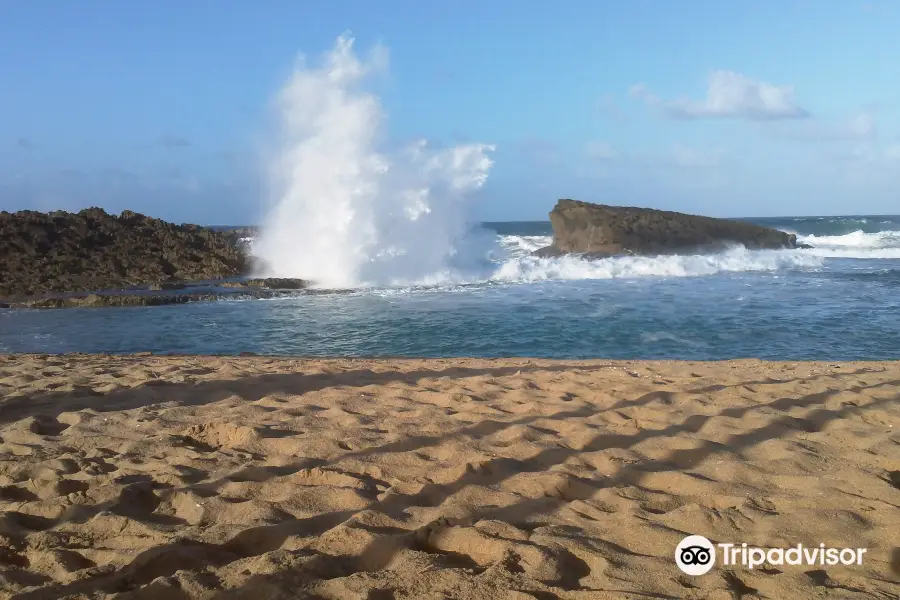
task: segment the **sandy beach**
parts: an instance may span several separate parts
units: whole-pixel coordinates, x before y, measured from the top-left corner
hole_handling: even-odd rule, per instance
[[[260,357],[9,355],[0,360],[0,597],[27,600],[67,598],[167,599],[236,598],[418,599],[687,598],[897,598],[900,584],[900,363],[634,362],[518,360],[310,360]],[[862,565],[730,567],[717,564],[706,576],[685,576],[674,564],[675,546],[690,533],[715,542],[773,547],[868,548]]]

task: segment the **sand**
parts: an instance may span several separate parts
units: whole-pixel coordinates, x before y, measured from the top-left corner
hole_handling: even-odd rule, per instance
[[[505,360],[312,360],[257,357],[0,355],[0,597],[22,599],[90,598],[147,599],[244,598],[413,599],[764,598],[900,598],[900,371],[900,363],[637,362]],[[770,547],[813,546],[868,548],[862,565],[714,567],[706,576],[683,575],[672,560],[677,542],[693,533],[718,543],[733,542]]]

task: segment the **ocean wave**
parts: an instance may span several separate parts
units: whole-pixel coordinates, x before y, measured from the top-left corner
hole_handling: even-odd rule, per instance
[[[900,231],[889,230],[871,233],[858,230],[842,235],[816,235],[798,236],[798,241],[813,247],[802,252],[825,258],[883,259],[900,259]]]
[[[552,243],[552,236],[541,235],[537,236],[505,235],[499,235],[501,248],[507,252],[510,257],[516,258],[526,256],[539,249],[547,246]]]
[[[871,233],[860,230],[841,235],[818,235],[812,234],[798,237],[798,241],[814,246],[831,247],[876,248],[900,248],[900,231],[894,231],[890,230]]]
[[[542,258],[531,256],[512,258],[501,265],[493,275],[492,280],[508,282],[526,282],[550,280],[613,279],[621,278],[705,276],[728,272],[754,272],[801,268],[808,269],[822,267],[821,257],[800,252],[771,250],[752,251],[738,246],[721,253],[706,255],[677,255],[650,257],[622,257],[588,260],[573,256]]]
[[[541,257],[533,256],[531,252],[551,244],[552,236],[532,236],[500,235],[497,248],[488,254],[477,270],[446,269],[415,281],[397,280],[391,282],[391,287],[407,289],[448,288],[456,286],[469,286],[483,284],[510,284],[557,280],[585,280],[628,279],[654,277],[698,277],[731,272],[770,272],[787,269],[811,269],[823,266],[823,257],[797,251],[773,250],[751,250],[738,246],[723,252],[705,255],[629,256],[588,260],[579,256]]]
[[[830,258],[873,259],[900,259],[900,231],[887,231],[875,233],[855,232],[837,236],[798,236],[798,241],[812,245],[812,249],[796,250],[748,250],[742,247],[736,247],[724,252],[706,255],[636,256],[588,260],[575,256],[540,258],[532,255],[533,251],[551,244],[552,236],[526,235],[497,235],[497,245],[483,257],[479,267],[474,269],[445,269],[415,280],[396,280],[389,282],[387,287],[366,285],[360,287],[370,289],[392,289],[400,293],[427,289],[457,290],[485,284],[509,284],[556,280],[592,280],[658,277],[700,277],[723,273],[770,272],[793,269],[818,269]]]
[[[798,242],[812,246],[812,248],[803,250],[805,253],[823,258],[880,259],[900,259],[900,231],[894,230],[888,230],[873,232],[867,232],[859,229],[838,235],[812,234],[803,235],[796,230],[789,227],[779,227],[779,230],[789,234],[796,234]]]
[[[707,255],[677,255],[650,257],[622,257],[588,260],[575,256],[545,258],[525,255],[494,262],[489,268],[476,272],[449,269],[415,281],[395,280],[386,285],[371,285],[351,290],[321,290],[320,293],[351,294],[369,294],[385,296],[440,292],[456,292],[477,293],[477,289],[549,281],[558,281],[701,277],[726,273],[766,272],[771,273],[792,269],[815,270],[823,266],[823,258],[797,251],[747,250],[741,246],[723,252]]]

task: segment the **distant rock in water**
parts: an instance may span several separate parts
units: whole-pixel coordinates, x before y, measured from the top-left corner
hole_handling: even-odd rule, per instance
[[[157,289],[171,289],[169,282],[211,280],[245,275],[253,265],[238,241],[240,233],[216,231],[195,225],[178,225],[126,210],[117,216],[98,208],[88,208],[77,213],[22,211],[16,213],[0,212],[0,297],[27,297],[51,293],[118,289],[149,284]]]
[[[645,208],[607,206],[561,198],[549,215],[553,229],[553,243],[534,252],[536,256],[549,257],[570,254],[582,254],[593,258],[626,255],[659,255],[717,251],[737,243],[751,249],[774,249],[799,248],[795,235],[749,223]]]

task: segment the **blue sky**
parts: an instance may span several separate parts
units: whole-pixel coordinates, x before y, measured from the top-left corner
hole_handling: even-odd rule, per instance
[[[208,223],[247,223],[258,219],[263,191],[261,155],[271,117],[271,99],[286,79],[299,52],[315,57],[329,50],[340,33],[351,30],[361,53],[380,42],[390,50],[389,76],[377,82],[392,136],[401,141],[423,136],[439,144],[474,141],[496,144],[495,166],[477,201],[478,217],[496,220],[543,219],[559,197],[731,216],[870,213],[900,213],[900,3],[890,0],[693,0],[684,2],[567,0],[552,3],[523,0],[435,2],[407,1],[83,0],[0,0],[0,209],[74,210],[97,204],[115,212],[128,208],[172,220]]]

